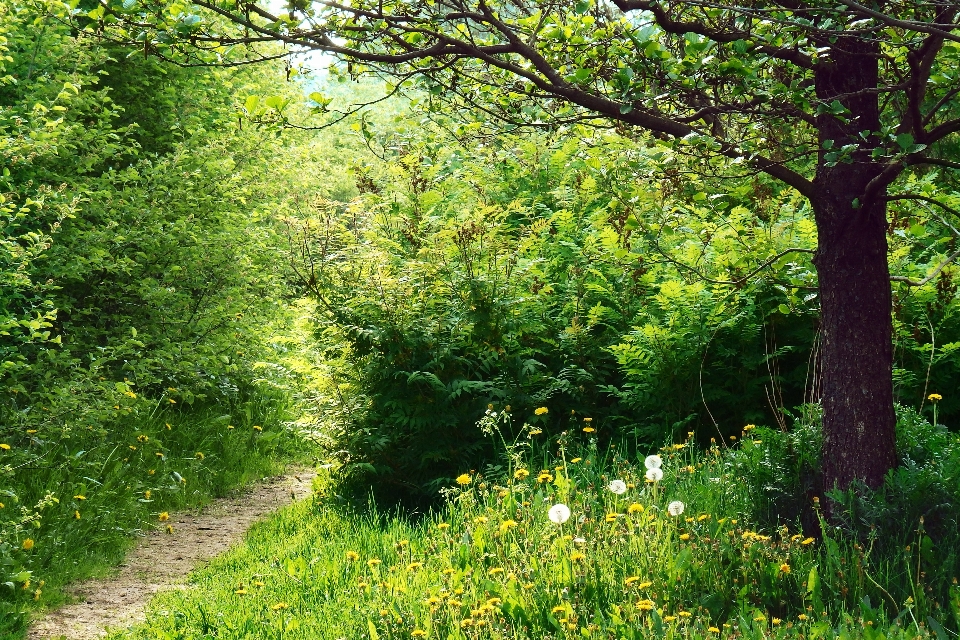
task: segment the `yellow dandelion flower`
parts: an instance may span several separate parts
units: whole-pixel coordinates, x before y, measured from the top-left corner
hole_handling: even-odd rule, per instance
[[[167,512],[162,512],[158,515],[158,519],[161,521],[167,521],[169,518],[169,513]]]
[[[376,558],[372,558],[367,561],[367,563],[368,567],[373,568],[380,564],[381,564],[381,560]]]
[[[616,513],[608,513],[605,517],[605,521],[609,523],[614,522],[618,519],[617,518],[622,514]]]
[[[805,614],[802,614],[802,613],[798,615],[798,620],[802,621],[806,621],[808,618],[809,617]]]
[[[512,528],[517,527],[517,522],[511,519],[507,519],[500,526],[500,532],[503,533]]]
[[[8,444],[4,443],[0,443],[0,449],[5,450],[10,450],[11,448],[12,447]]]
[[[681,611],[677,614],[681,617],[688,618],[692,616],[691,612],[687,611]]]
[[[743,432],[748,432],[756,428],[757,427],[753,424],[748,424],[743,427]]]
[[[534,413],[538,416],[543,415],[548,413],[549,411],[547,407],[540,407],[536,409],[535,409]]]
[[[677,619],[676,616],[669,615],[664,617],[663,616],[663,621],[669,623],[674,621]]]
[[[408,565],[406,569],[409,572],[414,572],[422,568],[423,564],[424,563],[418,562],[413,562]]]
[[[771,620],[771,621],[773,625],[777,625],[781,624],[782,620],[778,618],[774,617]]]
[[[714,633],[720,633],[720,629],[716,627],[712,626],[710,626],[709,628],[708,626],[708,631]]]
[[[30,550],[34,547],[35,543],[33,539],[29,538],[28,538],[23,541],[22,546],[23,550],[29,551]]]
[[[644,599],[637,602],[636,605],[637,608],[642,611],[650,611],[654,609],[655,604],[652,600]]]
[[[687,541],[689,540],[691,536],[690,535],[689,533],[684,533],[679,536],[680,540]]]
[[[570,462],[574,464],[578,463],[582,461],[582,458],[578,457],[574,458],[570,461]]]
[[[137,436],[137,441],[141,443],[145,443],[149,441],[149,437],[145,435],[142,434]]]
[[[940,394],[936,393],[932,393],[928,395],[928,400],[929,400],[934,403],[938,402],[942,400],[942,396]]]
[[[648,587],[652,586],[652,582],[648,581],[647,581],[640,583],[637,587],[637,588],[642,590],[643,589],[650,588]]]
[[[501,574],[505,571],[502,567],[493,567],[488,570],[488,574],[492,576],[496,575]]]
[[[583,430],[583,432],[587,433],[591,433],[595,432],[595,429],[591,427],[584,427]]]
[[[440,523],[437,525],[437,529],[442,530],[448,529],[450,527],[450,523]]]
[[[174,529],[173,526],[168,524],[166,528],[166,533],[168,534],[172,534],[174,533]]]
[[[540,483],[548,483],[553,481],[553,477],[550,473],[546,472],[541,472],[536,479]]]
[[[805,539],[799,544],[805,545],[809,545],[815,543],[815,539],[811,537],[809,537]]]
[[[150,500],[152,495],[152,491],[148,490],[144,492],[144,497],[146,500]]]
[[[411,632],[411,637],[416,638],[425,637],[427,634],[427,632],[420,629],[415,629],[415,630]]]
[[[565,611],[565,607],[560,605],[553,607],[552,612],[552,613],[556,614],[557,613],[561,613]]]
[[[580,552],[573,552],[570,556],[571,562],[579,562],[584,561],[586,557],[584,553]]]
[[[79,520],[80,518],[81,520],[81,513],[78,511],[80,510],[75,510],[74,514],[74,518]]]
[[[288,608],[288,604],[284,602],[278,602],[271,607],[272,610],[276,611],[286,609]]]
[[[85,496],[81,494],[76,494],[78,495],[74,495],[73,497],[75,500],[82,501],[86,500],[86,498]]]
[[[350,562],[354,562],[359,560],[360,556],[357,552],[350,550],[352,551],[347,551],[345,555],[346,559]]]
[[[203,453],[202,452],[198,452],[195,454],[195,458],[199,460],[203,460],[205,457]]]
[[[459,475],[456,479],[456,483],[462,486],[467,485],[471,483],[472,479],[470,475],[466,473]]]
[[[762,615],[757,615],[754,619],[754,621],[759,622],[763,622],[765,621],[765,617]]]
[[[787,574],[791,573],[791,568],[789,564],[787,563],[782,563],[779,568],[781,572]]]
[[[513,477],[517,480],[523,480],[530,475],[529,471],[521,468],[516,470]]]
[[[236,590],[235,589],[235,594],[240,595],[245,595],[249,592],[246,589],[242,587]]]

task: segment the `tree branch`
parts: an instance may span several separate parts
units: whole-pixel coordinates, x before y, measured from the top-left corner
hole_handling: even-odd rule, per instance
[[[878,11],[869,8],[852,0],[836,0],[840,3],[863,14],[877,19],[889,25],[909,30],[938,36],[948,40],[960,42],[960,35],[956,35],[950,32],[930,25],[930,24],[922,22],[900,20]],[[960,29],[960,25],[954,25],[937,25],[953,29]]]

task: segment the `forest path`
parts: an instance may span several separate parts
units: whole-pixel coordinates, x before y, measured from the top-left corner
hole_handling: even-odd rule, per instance
[[[115,576],[81,582],[68,589],[76,599],[75,603],[47,613],[32,624],[26,640],[61,638],[69,640],[86,640],[105,636],[108,629],[122,628],[143,620],[145,616],[145,606],[153,595],[160,591],[184,587],[187,574],[197,566],[223,552],[239,541],[254,522],[283,506],[310,495],[314,471],[303,470],[263,481],[234,496],[214,500],[198,512],[185,511],[171,514],[168,524],[173,525],[173,534],[167,533],[164,528],[149,532],[129,553]]]

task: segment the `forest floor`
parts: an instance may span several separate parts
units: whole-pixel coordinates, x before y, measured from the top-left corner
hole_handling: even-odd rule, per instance
[[[201,510],[172,513],[167,524],[173,527],[173,533],[167,533],[165,526],[146,534],[129,553],[114,575],[79,583],[68,589],[75,602],[47,613],[32,624],[27,636],[28,640],[59,638],[74,640],[97,638],[107,635],[107,630],[129,626],[143,620],[146,604],[158,591],[188,587],[185,579],[191,570],[226,550],[238,541],[255,521],[285,505],[310,495],[314,472],[306,470],[268,479],[234,496],[214,500]]]

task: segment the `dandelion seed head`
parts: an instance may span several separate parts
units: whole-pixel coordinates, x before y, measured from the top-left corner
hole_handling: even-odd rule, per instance
[[[627,491],[627,487],[625,482],[622,480],[616,479],[611,481],[608,485],[608,489],[613,493],[617,495],[622,495]]]
[[[568,506],[562,503],[558,503],[551,507],[548,512],[548,516],[551,521],[557,524],[563,524],[570,518],[571,512]]]

